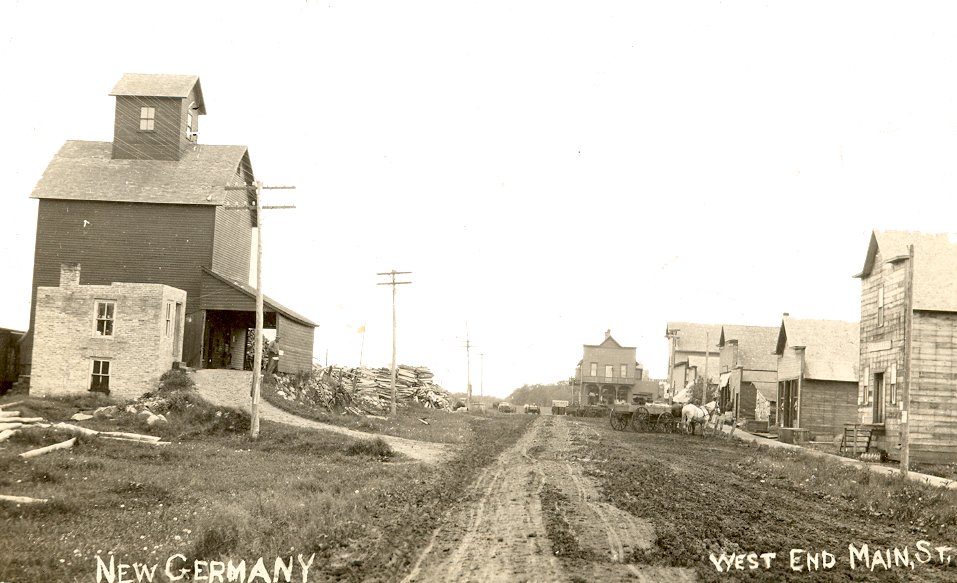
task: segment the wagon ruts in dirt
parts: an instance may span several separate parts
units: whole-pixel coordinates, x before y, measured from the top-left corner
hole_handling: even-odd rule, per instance
[[[628,405],[618,404],[613,406],[610,412],[610,422],[613,429],[620,431],[626,430],[630,427],[633,431],[671,433],[677,431],[681,420],[681,406],[664,403],[647,403],[635,405]]]

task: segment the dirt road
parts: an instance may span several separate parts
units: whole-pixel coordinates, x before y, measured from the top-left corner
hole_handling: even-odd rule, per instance
[[[692,570],[625,563],[635,550],[652,548],[655,532],[650,524],[601,501],[594,482],[583,471],[591,444],[598,439],[598,432],[580,421],[562,416],[545,416],[538,419],[520,440],[483,471],[449,521],[437,531],[405,581],[409,583],[420,581],[662,581],[677,582],[694,580]]]

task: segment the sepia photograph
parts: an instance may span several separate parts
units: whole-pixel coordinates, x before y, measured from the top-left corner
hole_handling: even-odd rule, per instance
[[[0,301],[0,583],[584,582],[833,581],[957,581],[957,27],[952,3],[726,1],[319,0],[233,1],[11,0],[0,4],[0,72],[6,129],[0,145],[5,176]]]

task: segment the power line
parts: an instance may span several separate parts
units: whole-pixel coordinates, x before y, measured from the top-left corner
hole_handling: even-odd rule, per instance
[[[385,276],[390,276],[390,281],[377,283],[377,285],[392,285],[392,329],[393,327],[392,342],[391,381],[390,380],[391,392],[391,406],[390,410],[392,415],[396,416],[396,285],[409,284],[413,282],[407,281],[396,281],[396,275],[402,275],[411,274],[411,272],[400,272],[393,269],[389,272],[380,272],[376,275]]]

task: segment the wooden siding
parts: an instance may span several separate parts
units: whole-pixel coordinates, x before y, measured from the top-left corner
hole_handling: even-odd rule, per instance
[[[886,265],[879,251],[875,255],[874,268],[869,276],[862,279],[861,303],[860,378],[858,385],[858,410],[857,421],[864,423],[880,423],[873,415],[873,400],[867,400],[868,387],[871,392],[875,391],[875,374],[884,374],[887,381],[893,364],[896,363],[899,378],[903,378],[904,312],[904,290],[906,270],[906,262]],[[897,405],[890,403],[890,383],[885,381],[883,400],[887,433],[897,433]],[[882,285],[884,302],[884,326],[878,326],[878,302]]]
[[[124,159],[180,160],[185,137],[186,102],[181,98],[159,97],[117,96],[114,127],[113,158]],[[154,131],[140,131],[140,107],[153,107],[155,111]]]
[[[278,347],[284,352],[279,361],[278,368],[279,372],[292,373],[311,370],[313,361],[314,327],[306,326],[285,317],[281,314],[277,314],[276,319]]]
[[[854,423],[857,415],[857,383],[834,381],[822,381],[810,379],[804,379],[801,386],[800,405],[800,426],[811,431],[815,436],[836,436],[842,434],[844,423]]]
[[[189,324],[189,317],[200,308],[201,266],[210,267],[214,216],[213,207],[190,205],[161,205],[44,199],[39,201],[31,306],[30,330],[34,328],[34,314],[37,286],[59,286],[60,263],[76,262],[81,264],[81,284],[107,284],[114,282],[145,283],[161,283],[187,291],[184,354],[195,354],[197,341],[201,347],[201,340],[189,337],[198,330]]]
[[[778,358],[777,381],[796,379],[802,375],[802,351],[796,350],[789,346],[786,346],[783,352]]]
[[[957,313],[933,312],[915,312],[913,320],[912,379],[910,410],[910,431],[911,459],[916,462],[957,463]]]
[[[252,211],[247,209],[242,210],[225,207],[216,207],[215,232],[213,243],[212,270],[221,275],[235,279],[241,283],[249,283],[252,223]],[[231,204],[247,204],[248,200],[247,192],[239,190],[228,190],[226,194],[226,201]]]

